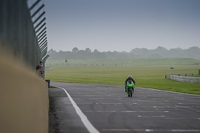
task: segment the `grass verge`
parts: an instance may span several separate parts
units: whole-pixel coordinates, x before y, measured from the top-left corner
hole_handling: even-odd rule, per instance
[[[62,82],[75,83],[99,84],[121,85],[124,85],[125,79],[129,76],[127,75],[132,75],[136,82],[136,86],[140,87],[151,88],[170,91],[180,92],[185,93],[196,94],[200,95],[200,83],[187,83],[165,79],[165,74],[194,74],[198,72],[199,66],[192,65],[178,66],[173,66],[176,68],[172,70],[168,68],[170,67],[168,66],[163,65],[165,66],[144,66],[122,67],[111,67],[79,66],[75,66],[71,67],[67,66],[58,67],[54,67],[49,71],[46,72],[46,78],[51,80],[52,81]]]

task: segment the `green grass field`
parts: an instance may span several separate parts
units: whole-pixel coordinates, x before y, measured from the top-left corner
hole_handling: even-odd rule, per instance
[[[165,60],[163,65],[162,63],[155,63],[156,60],[154,60],[155,65],[151,59],[146,62],[152,62],[151,66],[146,64],[144,60],[137,62],[142,62],[143,66],[141,63],[134,64],[133,66],[89,66],[91,65],[85,66],[69,66],[67,65],[51,67],[52,70],[46,71],[46,79],[50,79],[52,81],[62,82],[75,83],[99,84],[124,85],[125,79],[129,76],[127,75],[132,75],[136,82],[136,86],[141,87],[151,88],[163,90],[173,91],[185,93],[198,94],[200,95],[200,83],[186,83],[165,79],[165,74],[197,74],[200,66],[195,64],[197,60],[189,60],[185,61],[185,64],[180,64],[182,59],[181,60],[177,59],[178,61],[172,64],[175,69],[170,69],[170,66],[173,61],[171,60],[167,61]],[[156,62],[162,62],[160,60]],[[94,62],[94,64],[96,63],[98,62]],[[92,62],[88,63],[89,64]]]
[[[200,64],[200,60],[188,58],[160,58],[158,59],[68,59],[67,63],[65,63],[65,59],[54,60],[48,59],[46,63],[46,66],[57,66],[66,64],[70,66],[79,65],[88,65],[109,66],[128,66],[143,65],[147,66],[164,65],[168,66],[179,65],[187,65]]]

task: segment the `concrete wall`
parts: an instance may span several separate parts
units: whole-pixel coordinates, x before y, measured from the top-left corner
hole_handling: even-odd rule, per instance
[[[0,49],[0,63],[1,61],[0,70],[0,126],[0,133],[48,133],[48,111],[49,107],[47,82],[46,82],[36,74],[37,73],[28,67],[27,67],[25,63],[13,57],[12,59],[10,55],[4,54]]]
[[[41,53],[38,45],[36,36],[30,16],[30,14],[27,5],[26,0],[0,0],[0,133],[48,133],[48,108],[49,104],[48,97],[48,90],[47,83],[41,78],[37,74],[35,69],[37,65],[41,59]]]
[[[34,69],[41,59],[41,53],[38,44],[35,32],[33,26],[26,0],[0,0],[0,49],[2,49],[5,51],[11,51],[10,53],[17,57],[18,58],[20,58],[25,61],[28,65]]]
[[[200,78],[198,77],[194,77],[182,76],[172,75],[168,75],[166,78],[173,80],[184,82],[196,83],[200,83]]]

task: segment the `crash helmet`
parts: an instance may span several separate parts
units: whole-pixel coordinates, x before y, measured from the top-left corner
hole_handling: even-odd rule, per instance
[[[130,76],[129,74],[128,78],[132,78],[131,74]]]

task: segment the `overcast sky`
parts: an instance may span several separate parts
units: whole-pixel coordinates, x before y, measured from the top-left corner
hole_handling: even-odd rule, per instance
[[[88,48],[92,50],[96,49],[100,51],[126,51],[128,52],[135,48],[143,48],[154,49],[160,46],[167,48],[167,49],[179,47],[185,49],[194,46],[200,47],[200,0],[44,0],[45,5],[48,43],[48,49],[67,51],[71,51],[75,46],[80,50]]]

